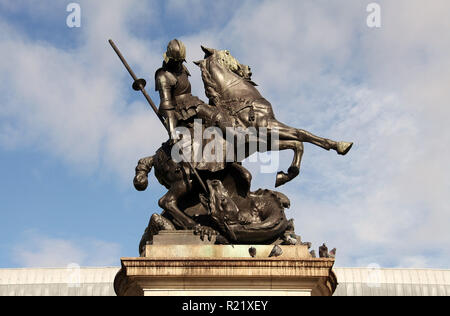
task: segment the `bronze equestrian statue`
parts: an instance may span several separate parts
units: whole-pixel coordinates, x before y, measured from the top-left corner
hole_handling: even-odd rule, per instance
[[[173,158],[173,148],[181,143],[176,133],[178,127],[186,127],[191,133],[194,128],[194,119],[201,119],[203,123],[202,129],[215,126],[225,133],[231,128],[253,128],[258,132],[260,128],[265,128],[270,139],[274,141],[265,149],[250,147],[250,140],[245,140],[245,159],[257,151],[284,150],[294,150],[294,157],[288,172],[278,172],[276,179],[276,186],[281,186],[296,177],[299,173],[303,150],[303,142],[309,142],[327,150],[334,149],[339,155],[345,155],[351,148],[353,144],[348,142],[339,142],[316,136],[304,130],[291,127],[276,120],[271,104],[256,90],[256,85],[251,79],[252,74],[249,67],[240,63],[226,50],[217,50],[201,46],[205,54],[204,59],[194,63],[200,67],[206,95],[210,99],[208,104],[191,95],[191,86],[189,82],[189,72],[185,66],[186,48],[182,42],[176,39],[169,42],[162,67],[155,72],[155,87],[160,97],[159,110],[145,91],[145,80],[137,78],[117,48],[110,39],[111,44],[134,80],[133,88],[142,92],[169,133],[169,140],[160,147],[154,155],[139,160],[134,179],[134,187],[141,192],[148,187],[148,175],[153,168],[156,179],[169,190],[158,202],[163,211],[161,214],[153,214],[140,243],[140,253],[146,244],[152,242],[153,236],[161,230],[193,230],[202,236],[215,237],[216,243],[291,244],[299,243],[299,237],[295,235],[293,221],[286,218],[284,210],[290,206],[290,201],[284,194],[270,190],[250,191],[252,177],[250,172],[242,166],[241,161],[220,161],[207,165],[187,160],[176,163]],[[258,139],[263,135],[257,134]]]

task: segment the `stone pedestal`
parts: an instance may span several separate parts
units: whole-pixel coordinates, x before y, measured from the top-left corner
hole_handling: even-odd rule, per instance
[[[337,285],[337,281],[332,269],[335,259],[324,259],[312,258],[306,245],[290,246],[279,246],[283,253],[277,257],[269,257],[274,245],[215,245],[204,242],[193,242],[198,239],[192,238],[190,244],[181,245],[173,244],[184,233],[174,233],[166,238],[154,240],[155,244],[146,246],[145,257],[121,259],[122,267],[115,279],[114,286],[117,295],[122,296],[238,296],[308,296],[312,295],[331,296]],[[257,252],[252,251],[253,258],[248,250],[253,247]]]

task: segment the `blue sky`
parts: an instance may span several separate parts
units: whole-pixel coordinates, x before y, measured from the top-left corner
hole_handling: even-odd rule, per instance
[[[228,50],[243,63],[250,65],[261,93],[271,102],[280,121],[329,138],[355,141],[355,148],[344,158],[306,143],[301,176],[280,190],[291,198],[292,208],[286,214],[295,218],[297,233],[317,247],[323,242],[338,249],[337,266],[432,267],[447,268],[450,257],[449,208],[447,204],[450,191],[448,159],[449,120],[450,44],[450,24],[445,13],[450,10],[448,2],[435,0],[431,6],[424,1],[378,1],[382,9],[382,28],[370,29],[366,24],[368,1],[352,0],[344,1],[78,1],[82,9],[81,28],[67,28],[65,7],[72,1],[5,1],[0,2],[0,150],[1,164],[0,197],[2,218],[0,229],[0,267],[45,266],[64,266],[73,262],[84,266],[119,265],[119,256],[137,256],[137,245],[151,213],[158,211],[157,200],[166,192],[151,175],[147,192],[136,192],[131,183],[138,158],[153,154],[166,134],[142,97],[130,89],[130,79],[106,41],[113,38],[137,73],[149,81],[148,89],[155,101],[159,99],[153,90],[153,73],[159,67],[167,41],[177,37],[186,43],[194,93],[206,101],[198,69],[191,62],[202,58],[201,45]],[[273,188],[275,174],[255,175],[253,188]],[[291,155],[283,153],[280,169],[286,169]],[[257,166],[247,165],[257,172]]]

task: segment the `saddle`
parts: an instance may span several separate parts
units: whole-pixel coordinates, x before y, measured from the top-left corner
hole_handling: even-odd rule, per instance
[[[256,119],[255,114],[254,103],[259,99],[257,99],[234,98],[227,100],[220,100],[218,105],[227,111],[229,115],[235,119],[235,126],[247,127],[238,117],[239,113],[244,110],[249,109],[248,116],[248,122],[253,123]]]
[[[186,121],[193,117],[197,115],[197,107],[204,103],[199,98],[188,93],[189,94],[185,94],[181,95],[175,97],[176,109],[175,114],[176,112],[177,119],[182,121]]]

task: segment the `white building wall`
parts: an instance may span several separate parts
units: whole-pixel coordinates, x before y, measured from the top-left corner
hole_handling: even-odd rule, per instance
[[[115,276],[119,269],[118,267],[104,268],[81,268],[74,266],[69,268],[17,269],[0,269],[0,296],[110,296],[115,295],[113,287],[113,281]]]
[[[93,268],[80,268],[75,266],[67,268],[17,269],[0,269],[0,296],[114,296],[113,281],[119,267]],[[360,268],[334,268],[339,284],[334,296],[431,296],[450,296],[450,270],[412,269],[382,269]]]
[[[334,268],[339,284],[334,296],[450,296],[450,270],[414,269],[350,268]]]

